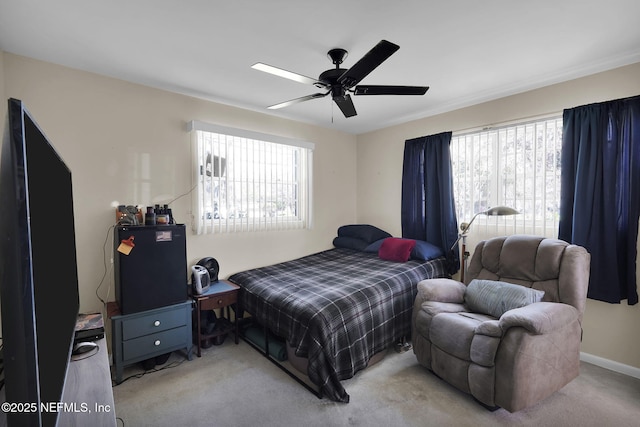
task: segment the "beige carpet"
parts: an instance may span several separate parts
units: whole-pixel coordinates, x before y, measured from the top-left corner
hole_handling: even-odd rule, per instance
[[[351,400],[348,405],[317,398],[243,342],[236,345],[228,338],[223,345],[204,350],[201,358],[185,361],[182,353],[174,353],[166,366],[173,367],[130,379],[114,387],[116,414],[127,426],[261,426],[469,426],[640,426],[640,380],[585,363],[581,367],[581,375],[554,395],[528,409],[512,414],[502,409],[492,412],[486,410],[467,395],[459,392],[417,364],[412,351],[400,354],[390,351],[382,362],[343,382]],[[142,371],[135,366],[125,369],[125,378]]]

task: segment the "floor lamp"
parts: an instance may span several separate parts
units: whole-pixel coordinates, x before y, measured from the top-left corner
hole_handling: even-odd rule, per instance
[[[460,281],[464,283],[464,278],[467,260],[469,256],[469,253],[466,249],[466,237],[471,225],[478,215],[497,216],[502,216],[518,214],[520,213],[516,210],[506,206],[497,206],[475,214],[469,223],[461,223],[458,238],[452,246],[450,250],[453,251],[457,246],[460,240],[462,240],[462,247],[461,270]]]

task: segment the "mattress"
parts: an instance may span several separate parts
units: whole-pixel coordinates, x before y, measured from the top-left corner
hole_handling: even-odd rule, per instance
[[[349,396],[340,381],[351,377],[366,366],[373,355],[391,346],[401,338],[410,334],[411,314],[417,283],[423,279],[447,276],[445,258],[423,261],[410,260],[403,263],[381,260],[376,254],[343,248],[336,248],[286,262],[236,273],[229,277],[230,281],[240,286],[239,299],[240,308],[248,312],[277,335],[286,339],[295,350],[296,356],[309,358],[307,373],[311,381],[319,387],[322,395],[336,401],[349,402]]]

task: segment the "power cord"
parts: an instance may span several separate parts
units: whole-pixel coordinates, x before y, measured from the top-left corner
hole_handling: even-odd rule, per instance
[[[167,203],[167,205],[171,205],[174,202],[181,198],[186,196],[190,194],[197,188],[198,184],[196,183],[191,189],[184,193],[171,200]]]
[[[103,285],[108,275],[113,269],[113,262],[111,261],[109,269],[107,266],[107,262],[106,260],[107,256],[107,252],[106,247],[108,243],[110,234],[118,224],[117,222],[115,225],[110,225],[107,231],[103,245],[103,259],[104,273],[97,288],[96,287],[95,293],[96,297],[100,300],[102,304],[106,306],[106,302],[105,299],[108,300],[110,288],[107,288],[107,294],[104,300],[99,294],[99,290]]]
[[[174,368],[180,366],[185,360],[177,360],[165,365],[160,368],[156,368],[150,369],[140,373],[131,375],[125,378],[119,383],[112,382],[113,388],[131,379],[137,379],[141,378],[147,374],[149,374],[162,371],[162,370]]]

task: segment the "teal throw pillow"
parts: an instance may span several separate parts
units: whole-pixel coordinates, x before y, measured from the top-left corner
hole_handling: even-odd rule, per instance
[[[467,287],[465,294],[465,303],[471,311],[490,315],[494,317],[499,318],[507,311],[541,301],[544,295],[544,291],[534,289],[506,282],[498,281],[473,279]]]

